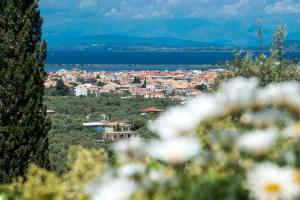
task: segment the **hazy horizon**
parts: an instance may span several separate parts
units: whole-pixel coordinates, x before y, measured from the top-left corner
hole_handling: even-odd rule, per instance
[[[245,45],[257,42],[255,32],[257,28],[255,21],[257,19],[262,19],[265,27],[265,37],[266,41],[270,40],[272,33],[278,22],[287,25],[289,33],[287,39],[300,40],[300,32],[298,28],[300,24],[300,2],[295,0],[185,0],[77,0],[41,0],[40,4],[42,14],[44,17],[44,37],[48,40],[50,44],[60,40],[90,35],[119,35],[145,37],[169,37],[188,40],[194,40],[203,42],[228,41],[238,45]]]

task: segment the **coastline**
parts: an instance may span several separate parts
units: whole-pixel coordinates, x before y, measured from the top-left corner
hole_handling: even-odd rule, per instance
[[[225,67],[221,65],[207,64],[47,64],[46,63],[45,68],[47,72],[53,72],[57,71],[61,69],[71,70],[71,69],[75,68],[92,72],[103,71],[113,72],[120,71],[168,71],[187,70],[185,71],[194,70],[201,70],[206,71],[212,69],[224,68]]]

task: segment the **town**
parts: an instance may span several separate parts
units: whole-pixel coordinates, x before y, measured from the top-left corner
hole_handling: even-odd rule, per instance
[[[164,112],[167,107],[178,104],[184,104],[190,98],[202,96],[209,92],[219,73],[224,72],[224,69],[194,70],[160,71],[130,71],[108,72],[106,71],[90,72],[76,68],[69,70],[61,69],[56,72],[48,72],[48,76],[45,85],[46,89],[62,90],[67,89],[69,92],[64,95],[80,100],[79,104],[86,102],[87,104],[99,98],[103,101],[112,101],[111,97],[119,99],[123,102],[127,102],[135,107],[131,112],[123,116],[119,113],[112,119],[109,118],[112,114],[113,107],[107,110],[102,110],[97,104],[97,110],[101,110],[94,118],[90,118],[90,113],[76,124],[81,126],[84,132],[90,132],[95,134],[97,143],[109,143],[132,137],[142,137],[151,138],[150,133],[145,129],[149,121],[156,120],[160,113]],[[50,106],[53,110],[47,110],[48,115],[54,115],[57,110],[62,110],[55,106]],[[153,100],[161,99],[165,106],[161,106]],[[144,105],[137,106],[142,99],[147,100]],[[62,94],[54,93],[54,96],[62,96]],[[118,109],[121,113],[123,108],[119,107]],[[88,97],[86,98],[78,98],[80,97]]]
[[[173,71],[131,71],[109,72],[102,71],[96,72],[88,72],[85,70],[81,70],[77,68],[73,68],[72,70],[68,70],[62,69],[56,72],[49,72],[48,77],[45,83],[45,87],[48,88],[55,87],[58,80],[62,80],[64,84],[70,88],[75,96],[93,96],[98,97],[104,94],[119,94],[125,96],[122,98],[131,98],[135,96],[142,96],[145,98],[170,98],[183,101],[190,97],[195,97],[204,95],[212,84],[214,83],[218,73],[223,72],[223,69],[211,69],[206,71],[198,70],[193,70],[187,71],[183,70]]]

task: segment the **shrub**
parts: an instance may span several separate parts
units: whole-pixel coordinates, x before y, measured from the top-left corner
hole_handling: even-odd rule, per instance
[[[108,200],[125,199],[165,200],[169,199],[182,200],[187,200],[197,199],[201,200],[222,199],[290,200],[299,198],[300,192],[299,170],[300,166],[300,123],[300,85],[295,82],[288,82],[275,84],[260,88],[257,78],[237,78],[222,85],[219,92],[192,100],[185,105],[175,107],[164,113],[155,121],[150,124],[150,130],[157,134],[157,138],[149,141],[136,138],[121,141],[113,145],[113,161],[109,164],[103,164],[107,157],[103,150],[98,154],[92,154],[88,151],[77,155],[71,153],[69,159],[71,170],[61,177],[51,173],[41,180],[41,175],[49,173],[42,170],[37,173],[34,168],[29,172],[28,181],[16,181],[3,191],[6,196],[13,197],[25,197],[36,198],[37,194],[48,195],[47,199],[58,199],[61,192],[64,199],[70,198],[75,199],[85,198],[94,200],[103,199]],[[94,158],[100,158],[100,169],[94,163]],[[62,180],[60,189],[55,190],[58,180]],[[55,184],[48,189],[47,181]],[[38,185],[46,188],[41,190]]]
[[[20,200],[46,200],[50,199],[61,200],[75,200],[73,199],[81,200],[86,199],[85,189],[86,185],[96,177],[102,174],[107,168],[107,155],[103,149],[97,149],[87,150],[79,146],[72,146],[69,151],[68,161],[69,171],[62,176],[60,176],[54,172],[51,172],[40,168],[34,165],[29,167],[26,179],[20,178],[16,179],[12,184],[1,188],[4,197],[9,199]]]

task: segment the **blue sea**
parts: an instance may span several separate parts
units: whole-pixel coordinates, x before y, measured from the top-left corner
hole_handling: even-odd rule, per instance
[[[146,70],[167,70],[172,71],[182,69],[188,70],[216,68],[222,66],[222,62],[232,60],[233,56],[233,52],[110,52],[88,51],[48,51],[46,70],[53,72],[62,69],[71,69],[75,67],[93,72],[94,71],[128,71],[133,70],[137,71]],[[287,57],[291,59],[300,59],[300,52],[292,52],[287,54]]]

